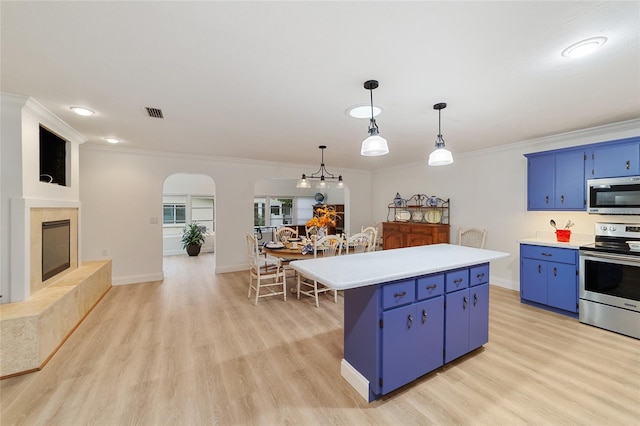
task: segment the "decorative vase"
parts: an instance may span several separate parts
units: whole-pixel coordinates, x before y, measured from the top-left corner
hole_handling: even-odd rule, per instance
[[[195,256],[199,255],[201,248],[201,246],[197,244],[191,244],[187,246],[186,250],[189,256]]]
[[[325,227],[318,227],[317,232],[317,239],[325,237],[327,234],[327,228]]]
[[[403,206],[402,205],[403,200],[399,193],[397,193],[394,199],[394,202],[395,206],[399,207]]]

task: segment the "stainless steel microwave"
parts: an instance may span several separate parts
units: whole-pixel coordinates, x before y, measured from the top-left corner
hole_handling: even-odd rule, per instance
[[[587,211],[591,214],[624,215],[640,215],[640,176],[630,176],[626,177],[593,179],[587,180]]]

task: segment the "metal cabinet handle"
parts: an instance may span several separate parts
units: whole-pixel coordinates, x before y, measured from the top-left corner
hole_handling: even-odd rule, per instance
[[[480,273],[475,276],[479,279],[482,279],[483,278],[485,274],[484,273]]]
[[[411,328],[413,320],[413,318],[411,314],[409,314],[408,317],[408,328]]]
[[[463,280],[464,279],[460,278],[458,279],[457,279],[453,281],[455,283],[453,284],[458,284],[462,282]]]
[[[476,295],[474,292],[474,300],[473,305],[476,306],[478,301],[477,293]]]
[[[564,195],[561,195],[560,200],[561,203],[564,203]]]
[[[406,291],[404,291],[400,293],[396,293],[395,292],[394,297],[398,298],[400,297],[404,297],[406,295]]]
[[[427,291],[428,290],[432,290],[438,287],[437,286],[436,284],[432,284],[434,285],[430,285],[426,286]]]
[[[630,168],[630,162],[628,159],[626,162],[626,169],[629,170]]]
[[[550,253],[548,253],[542,252],[541,255],[547,257],[551,257],[554,256]]]
[[[466,296],[464,296],[463,301],[463,310],[467,310],[466,309],[468,305],[468,300]]]
[[[426,321],[427,317],[427,313],[425,309],[423,309],[422,312],[422,323],[424,324]]]
[[[548,204],[549,202],[549,196],[547,196],[549,195],[545,196],[545,203]]]
[[[541,271],[541,266],[539,263],[538,268],[538,272],[540,275]]]
[[[557,269],[555,266],[553,269],[553,275],[556,276],[557,276]]]

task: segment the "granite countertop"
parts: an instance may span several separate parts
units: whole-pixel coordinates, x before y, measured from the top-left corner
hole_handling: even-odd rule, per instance
[[[537,232],[535,237],[522,239],[517,242],[523,244],[537,245],[573,249],[578,249],[583,245],[593,243],[595,239],[593,234],[576,234],[572,233],[569,242],[558,242],[554,232]]]
[[[332,289],[341,290],[366,286],[455,269],[488,262],[494,260],[509,257],[508,253],[447,244],[430,245],[339,256],[295,261],[290,263],[291,267],[306,277],[318,280]]]

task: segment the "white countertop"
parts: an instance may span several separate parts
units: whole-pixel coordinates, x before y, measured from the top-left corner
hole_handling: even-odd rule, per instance
[[[554,232],[537,232],[536,237],[519,240],[518,243],[525,244],[538,245],[562,248],[575,249],[579,249],[580,246],[595,242],[594,235],[590,234],[576,234],[572,233],[569,242],[558,242]]]
[[[291,267],[306,277],[315,279],[333,289],[342,290],[360,287],[429,274],[483,263],[502,258],[508,257],[509,253],[445,244],[430,245],[332,257],[295,261],[290,263]]]

